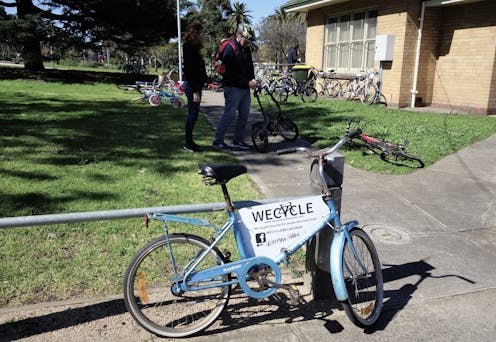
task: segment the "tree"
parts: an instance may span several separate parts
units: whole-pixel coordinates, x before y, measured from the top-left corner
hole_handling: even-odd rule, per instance
[[[243,23],[251,24],[251,20],[252,16],[247,13],[252,11],[247,9],[246,4],[244,3],[235,2],[233,8],[233,12],[229,20],[230,33],[234,34],[237,30],[238,26]]]
[[[101,43],[107,41],[112,41],[118,44],[120,49],[132,53],[150,45],[158,43],[170,38],[176,36],[175,15],[176,9],[174,0],[87,0],[83,1],[71,0],[50,0],[40,1],[26,0],[0,0],[0,6],[16,8],[17,16],[0,21],[0,35],[8,34],[15,37],[22,45],[22,52],[26,70],[43,70],[43,58],[41,52],[40,43],[48,41],[57,45],[83,47]]]
[[[263,42],[264,47],[263,48],[266,54],[269,52],[272,56],[276,63],[285,63],[285,57],[290,47],[295,46],[299,47],[300,56],[304,56],[306,41],[306,20],[304,15],[291,13],[287,13],[280,7],[274,14],[266,18],[264,18],[260,27],[260,37]]]

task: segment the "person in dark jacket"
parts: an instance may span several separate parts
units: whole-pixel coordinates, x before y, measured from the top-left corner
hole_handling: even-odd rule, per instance
[[[185,42],[183,46],[184,76],[184,82],[183,86],[188,102],[188,114],[185,121],[185,142],[183,149],[189,152],[200,152],[201,148],[193,141],[193,130],[199,115],[200,105],[202,94],[202,88],[207,79],[207,77],[204,60],[199,50],[203,47],[204,36],[203,27],[200,23],[192,23],[184,37]]]
[[[258,86],[255,78],[254,69],[250,45],[254,41],[255,37],[253,29],[248,24],[240,24],[235,35],[234,40],[236,51],[234,51],[232,46],[228,44],[223,51],[222,60],[225,66],[226,70],[223,76],[223,82],[225,103],[224,112],[216,128],[215,139],[212,146],[219,148],[231,148],[237,150],[247,150],[251,147],[244,142],[244,137],[245,129],[250,111],[251,102],[250,89],[254,89]],[[225,145],[224,138],[227,128],[236,116],[236,112],[238,112],[232,146]]]
[[[298,46],[296,45],[289,49],[287,57],[288,68],[288,72],[292,71],[292,69],[295,63],[297,63],[298,59]]]

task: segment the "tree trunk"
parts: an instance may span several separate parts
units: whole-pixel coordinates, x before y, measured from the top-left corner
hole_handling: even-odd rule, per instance
[[[33,71],[41,71],[45,70],[43,63],[43,58],[41,52],[39,31],[36,28],[37,24],[35,18],[38,13],[38,9],[33,5],[32,0],[18,0],[17,10],[18,18],[22,20],[29,21],[29,24],[23,37],[21,40],[23,47],[22,56],[24,61],[25,69]]]
[[[43,58],[41,52],[40,44],[39,40],[34,37],[32,38],[28,37],[25,39],[23,39],[23,54],[24,66],[26,70],[35,71],[41,71],[45,70],[43,63]]]

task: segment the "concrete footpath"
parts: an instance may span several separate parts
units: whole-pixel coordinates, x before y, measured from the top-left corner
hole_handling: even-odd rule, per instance
[[[291,306],[284,291],[266,300],[258,301],[236,294],[219,320],[201,336],[187,339],[193,341],[353,341],[493,341],[496,333],[496,135],[445,158],[429,167],[404,176],[375,175],[345,165],[342,206],[342,220],[358,219],[375,242],[383,267],[385,291],[384,311],[376,327],[365,331],[354,326],[339,307],[329,300],[317,301],[298,306]],[[44,341],[49,340],[139,341],[160,339],[138,327],[126,311],[120,297],[43,304],[13,309],[0,309],[0,340]],[[248,173],[267,198],[310,195],[309,172],[309,159],[303,153],[278,156],[274,152],[264,153],[249,152],[232,152],[248,169]],[[202,107],[210,122],[214,125],[223,111],[223,93],[205,92]],[[251,120],[260,120],[260,115],[254,112]],[[294,145],[307,143],[298,139]]]

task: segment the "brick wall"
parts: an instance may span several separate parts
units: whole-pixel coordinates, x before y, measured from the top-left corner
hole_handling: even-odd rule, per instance
[[[442,107],[475,113],[491,113],[496,114],[496,96],[495,92],[496,76],[496,1],[485,1],[471,4],[443,8],[441,16],[438,56],[433,84],[432,101],[433,106]]]
[[[424,104],[477,113],[496,113],[496,14],[496,1],[487,0],[471,4],[434,8],[426,8],[424,23],[416,97],[421,99]],[[308,12],[308,21],[306,63],[321,69],[324,55],[323,46],[325,30],[324,24],[327,17],[351,12],[378,9],[377,35],[390,34],[395,36],[394,56],[392,62],[384,63],[382,91],[386,98],[390,107],[405,107],[411,104],[420,10],[420,0],[389,1],[381,0],[360,1],[356,0],[335,5]],[[379,70],[379,62],[375,62],[375,69]]]

